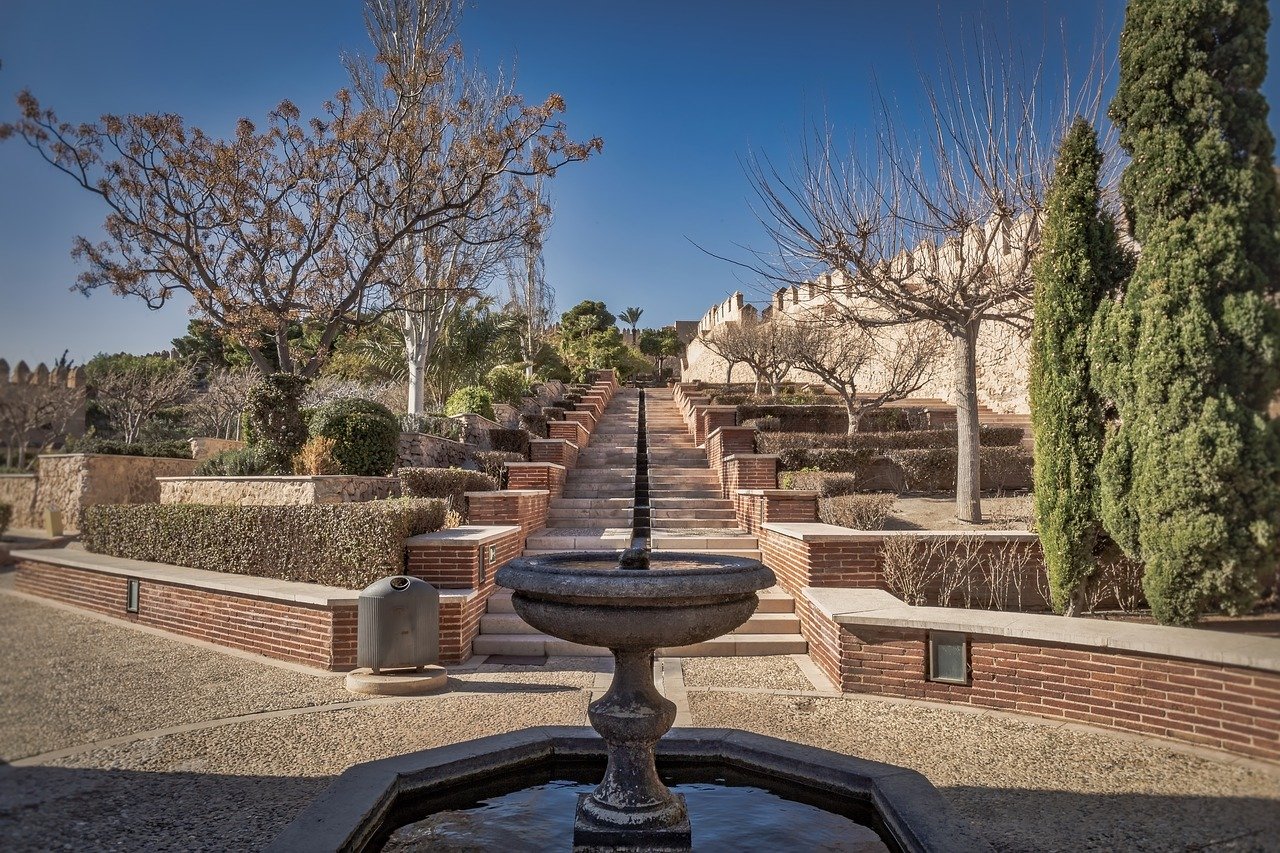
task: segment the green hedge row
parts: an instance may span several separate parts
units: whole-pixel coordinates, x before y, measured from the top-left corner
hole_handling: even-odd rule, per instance
[[[883,529],[884,523],[896,500],[896,495],[877,493],[875,494],[850,494],[820,499],[818,513],[820,522],[837,526],[860,530],[876,530]]]
[[[441,529],[446,509],[441,500],[397,499],[359,503],[293,506],[236,506],[179,504],[101,505],[84,509],[80,534],[86,549],[94,553],[214,571],[361,589],[380,578],[405,572],[405,538]]]
[[[131,443],[110,439],[105,439],[94,436],[88,436],[68,441],[66,452],[93,454],[192,459],[192,448],[187,440],[169,440]]]
[[[756,436],[757,451],[761,453],[780,453],[790,448],[813,449],[820,448],[881,451],[913,449],[954,448],[956,444],[956,431],[952,428],[893,432],[864,432],[851,435],[809,432],[762,432]],[[987,447],[1014,447],[1022,443],[1026,431],[1020,426],[981,426],[980,431],[980,445]]]
[[[454,508],[461,512],[464,505],[464,494],[469,491],[491,491],[497,488],[495,480],[485,473],[457,468],[401,468],[399,474],[403,494],[409,498],[433,498],[448,500]]]
[[[866,449],[854,450],[835,448],[788,448],[779,454],[785,488],[815,489],[826,495],[848,494],[854,491],[952,491],[955,487],[957,451],[953,448],[907,449],[876,453]],[[980,451],[982,489],[987,490],[1022,490],[1031,488],[1032,454],[1024,448],[1018,447],[983,447]],[[816,477],[805,477],[809,474],[824,475]]]
[[[12,505],[5,503],[0,503],[0,534],[2,534],[7,530],[13,515],[13,509]]]

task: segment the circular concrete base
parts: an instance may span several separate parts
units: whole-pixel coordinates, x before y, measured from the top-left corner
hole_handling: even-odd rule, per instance
[[[445,687],[447,683],[447,674],[445,668],[438,666],[425,666],[422,670],[374,673],[368,668],[353,670],[346,675],[345,682],[346,689],[353,692],[368,694],[401,696],[426,694]]]

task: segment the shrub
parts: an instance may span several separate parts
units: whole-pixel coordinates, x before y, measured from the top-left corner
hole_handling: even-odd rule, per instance
[[[67,452],[94,454],[133,456],[145,456],[171,458],[192,458],[192,448],[186,440],[171,440],[137,443],[127,443],[90,435],[76,440],[68,440],[66,447]]]
[[[848,419],[844,406],[824,405],[793,405],[745,403],[738,405],[737,418],[739,423],[763,417],[775,417],[779,420],[781,429],[785,431],[800,431],[844,433],[847,429]]]
[[[957,450],[952,448],[937,448],[893,450],[886,454],[902,470],[907,490],[930,491],[955,490]]]
[[[303,475],[314,476],[336,474],[340,472],[340,466],[334,458],[333,453],[336,443],[335,439],[323,437],[313,437],[306,442],[299,454],[294,457],[293,464],[293,471],[295,475]]]
[[[498,488],[504,488],[506,483],[506,462],[527,462],[527,455],[494,450],[496,451],[477,451],[472,454],[473,459],[483,472],[492,479]]]
[[[872,455],[870,451],[839,448],[786,448],[779,452],[779,463],[782,469],[796,471],[807,468],[830,472],[841,472],[852,473],[871,459]]]
[[[396,464],[400,430],[399,418],[386,407],[373,401],[351,398],[331,401],[317,409],[310,422],[312,437],[332,438],[335,442],[332,453],[342,473],[363,476],[385,476]]]
[[[1014,426],[984,426],[980,427],[980,445],[987,447],[1012,447],[1021,445],[1025,435],[1025,428]]]
[[[873,451],[904,450],[909,449],[956,448],[956,432],[952,429],[931,429],[894,432],[843,434],[807,432],[776,432],[758,436],[757,443],[760,453],[778,453],[787,448],[828,448],[865,449]],[[981,427],[980,440],[983,447],[1016,446],[1021,444],[1024,430],[1019,427]]]
[[[519,427],[532,435],[539,438],[547,438],[549,434],[548,429],[549,418],[544,414],[540,415],[521,414],[519,420]]]
[[[269,468],[264,462],[257,449],[253,447],[224,450],[208,458],[198,465],[193,472],[195,476],[258,476],[269,473]]]
[[[456,441],[462,441],[463,425],[457,421],[442,415],[419,414],[401,416],[401,427],[404,432],[427,434]]]
[[[380,578],[405,572],[405,538],[441,529],[446,511],[442,500],[393,500],[358,503],[293,506],[236,506],[181,504],[102,505],[85,508],[81,524],[81,538],[89,552],[202,569],[360,589]]]
[[[0,503],[0,534],[3,534],[8,528],[13,516],[13,506],[7,503]]]
[[[248,419],[251,429],[246,431],[246,439],[257,449],[267,473],[289,473],[294,456],[300,451],[308,436],[307,425],[300,408],[300,401],[306,386],[306,380],[293,374],[277,373],[265,378],[250,389],[246,399]]]
[[[1016,489],[1031,488],[1033,457],[1031,452],[1020,446],[997,446],[981,448],[980,462],[984,488],[997,489]]]
[[[479,386],[468,386],[459,389],[451,394],[446,403],[445,411],[447,415],[452,416],[462,414],[477,414],[490,420],[494,420],[493,395],[486,389]]]
[[[853,494],[857,491],[856,476],[851,473],[836,473],[813,470],[803,470],[783,473],[783,488],[799,490],[808,490],[817,491],[821,497],[843,496]]]
[[[518,455],[521,461],[527,460],[530,446],[530,435],[523,429],[511,429],[496,428],[488,430],[491,450]]]
[[[920,428],[924,422],[923,410],[919,409],[895,408],[877,408],[862,412],[858,420],[858,429],[861,431],[879,433],[908,431]]]
[[[515,406],[519,405],[522,398],[529,389],[529,384],[522,368],[508,365],[500,365],[490,370],[486,377],[486,381],[494,402],[504,403]]]
[[[897,499],[893,494],[875,493],[872,494],[846,494],[820,499],[818,515],[821,522],[837,526],[861,530],[882,530],[885,520]]]
[[[402,468],[399,472],[403,495],[412,498],[435,498],[447,500],[450,506],[460,510],[464,504],[464,494],[469,491],[491,491],[496,489],[497,485],[493,478],[484,473],[456,468]]]
[[[775,416],[765,416],[750,419],[742,423],[742,425],[752,427],[758,431],[765,432],[776,433],[782,429],[782,423],[781,419]]]

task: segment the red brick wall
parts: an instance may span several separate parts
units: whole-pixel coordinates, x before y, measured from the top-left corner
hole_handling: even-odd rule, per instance
[[[588,444],[590,435],[581,423],[571,420],[548,422],[548,437],[552,439],[563,439],[571,442],[584,449]]]
[[[530,446],[530,462],[547,462],[561,465],[567,468],[575,467],[579,451],[578,446],[570,442],[560,439],[532,439]]]
[[[749,491],[737,491],[734,501],[737,516],[740,526],[749,533],[759,533],[761,524],[769,522],[786,523],[811,523],[817,521],[817,499],[815,494],[806,492],[783,495],[769,494],[753,494]]]
[[[554,463],[534,464],[523,464],[513,467],[508,464],[508,488],[517,490],[534,489],[546,489],[552,497],[559,497],[563,492],[566,475],[566,471],[563,466]]]
[[[980,636],[971,637],[971,685],[956,685],[925,681],[926,636],[924,630],[840,626],[824,616],[825,627],[808,632],[811,655],[844,691],[960,703],[1068,720],[1168,738],[1263,759],[1280,760],[1280,674],[1247,668],[1093,648]],[[839,670],[832,672],[832,629],[839,638]]]
[[[499,491],[468,493],[468,523],[478,525],[519,525],[525,537],[545,526],[549,502],[549,493],[544,490]]]
[[[593,433],[596,425],[596,418],[588,411],[575,411],[565,411],[565,419],[571,421],[576,421],[582,424],[588,433]]]
[[[480,620],[486,608],[487,597],[475,592],[462,601],[452,597],[442,599],[440,610],[440,662],[444,665],[454,665],[464,662],[471,657],[473,640],[479,631]]]
[[[355,666],[357,609],[354,603],[333,608],[262,599],[240,594],[181,586],[140,578],[139,614],[125,613],[127,577],[24,560],[17,566],[16,587],[21,591],[148,626],[271,657],[337,671],[350,669]]]
[[[705,443],[709,466],[719,477],[723,496],[730,497],[727,488],[727,473],[725,469],[725,459],[730,456],[740,454],[755,454],[755,430],[748,427],[725,426],[709,432]]]
[[[512,530],[491,541],[483,544],[446,538],[434,539],[427,537],[413,542],[408,549],[406,574],[423,579],[439,589],[476,589],[487,598],[493,587],[493,576],[497,569],[521,553],[524,547],[524,534],[518,530]],[[480,558],[482,548],[487,549],[491,544],[497,547],[496,559],[485,566],[484,579],[480,578]]]

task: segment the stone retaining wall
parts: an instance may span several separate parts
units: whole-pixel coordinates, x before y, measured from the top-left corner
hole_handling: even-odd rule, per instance
[[[160,478],[160,503],[169,504],[177,503],[252,506],[275,506],[350,503],[384,499],[401,495],[399,480],[394,477],[362,477],[346,475],[321,476],[251,477],[198,477]]]
[[[125,504],[158,503],[160,499],[159,477],[190,476],[198,463],[193,459],[90,454],[47,454],[39,457],[37,469],[38,483],[35,511],[40,518],[47,509],[59,509],[62,513],[64,528],[69,531],[78,530],[78,519],[83,508],[104,504]]]
[[[33,474],[0,474],[0,503],[8,504],[13,507],[13,515],[10,523],[10,527],[37,528],[43,526],[43,519],[36,516],[37,477]]]
[[[401,433],[397,454],[397,467],[435,467],[439,468],[460,467],[469,455],[468,448],[462,443],[434,435],[419,433]]]

